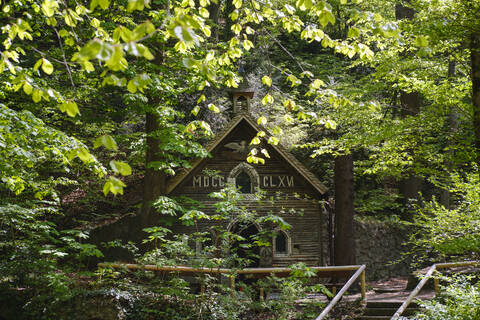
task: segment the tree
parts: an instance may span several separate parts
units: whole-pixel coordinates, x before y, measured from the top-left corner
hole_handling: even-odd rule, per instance
[[[337,156],[335,160],[335,236],[334,259],[335,265],[354,265],[356,260],[355,251],[354,222],[353,213],[354,215],[354,203],[353,198],[354,196],[353,154]]]

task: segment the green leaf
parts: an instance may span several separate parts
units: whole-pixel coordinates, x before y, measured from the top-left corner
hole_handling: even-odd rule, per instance
[[[269,87],[271,87],[272,83],[272,79],[268,76],[263,76],[262,79],[262,83]]]
[[[359,36],[360,36],[360,31],[359,29],[355,27],[351,27],[348,32],[348,38],[355,38]]]
[[[75,117],[78,113],[79,115],[79,110],[77,105],[76,102],[69,100],[71,101],[67,101],[65,105],[65,110],[67,114],[71,117]]]
[[[104,185],[103,190],[104,195],[107,196],[110,192],[115,195],[118,194],[123,194],[123,188],[126,187],[125,183],[124,183],[120,180],[119,179],[112,176],[110,176],[108,180]]]
[[[286,80],[291,82],[291,87],[294,87],[300,85],[302,83],[300,79],[299,79],[295,76],[292,74],[290,75],[286,78]]]
[[[242,0],[233,0],[232,2],[236,9],[240,9],[242,6]]]
[[[200,8],[199,12],[202,17],[207,18],[208,18],[210,14],[209,15],[209,11],[205,8],[201,7],[203,8]]]
[[[94,11],[95,8],[99,5],[98,0],[92,0],[90,3],[90,10],[93,11]]]
[[[331,11],[327,10],[322,10],[319,15],[318,18],[319,21],[322,26],[324,27],[328,25],[328,23],[335,24],[335,17]]]
[[[40,66],[42,65],[43,61],[43,59],[39,59],[35,64],[33,70],[36,71],[37,71]]]
[[[261,141],[259,137],[255,137],[251,140],[250,144],[252,145],[256,145],[260,144]]]
[[[250,40],[246,39],[244,40],[243,40],[242,44],[245,49],[246,50],[248,51],[255,46],[253,44]]]
[[[87,163],[94,159],[93,158],[93,157],[86,148],[81,148],[77,150],[77,156],[85,163]]]
[[[50,61],[46,60],[48,59],[43,58],[42,61],[42,70],[47,74],[52,74],[54,68]]]
[[[89,73],[95,70],[94,66],[93,65],[90,61],[84,61],[86,62],[82,62],[84,63],[82,64],[86,72]]]
[[[25,81],[23,87],[24,92],[28,95],[30,95],[32,92],[33,88],[28,81]]]
[[[420,36],[416,38],[414,42],[414,45],[421,48],[426,47],[429,45],[428,39],[424,36]]]
[[[47,17],[51,17],[54,15],[56,8],[57,10],[59,5],[57,1],[53,0],[46,0],[42,3],[41,8],[42,10]]]
[[[100,27],[100,20],[96,19],[98,18],[93,18],[90,22],[90,23],[93,27],[98,28]]]
[[[131,175],[132,171],[131,167],[126,163],[124,162],[113,160],[111,161],[110,162],[110,166],[114,172],[118,173],[124,176],[126,176]]]
[[[262,99],[261,101],[263,105],[267,105],[268,103],[272,103],[274,102],[274,98],[269,94],[266,94]]]
[[[199,106],[195,106],[191,112],[194,116],[198,116],[197,115],[200,110],[200,107]]]
[[[137,91],[137,87],[134,82],[132,78],[128,83],[127,88],[130,93],[135,93]]]
[[[197,105],[198,104],[205,101],[206,99],[206,98],[204,94],[202,94],[197,101]]]
[[[303,11],[308,10],[312,8],[313,4],[312,0],[297,0],[296,4],[297,8],[298,8]]]
[[[34,89],[33,92],[32,96],[32,100],[36,103],[40,102],[41,100],[42,94],[41,90],[37,89]]]
[[[257,120],[257,124],[260,125],[265,125],[267,122],[267,118],[264,116],[260,116]]]
[[[106,149],[116,151],[118,150],[118,147],[115,140],[114,140],[112,136],[108,135],[104,135],[103,137],[102,135],[102,143]]]
[[[183,64],[185,67],[190,69],[191,68],[198,65],[198,62],[194,59],[190,57],[187,57],[182,60]]]
[[[211,102],[208,106],[208,109],[216,113],[219,113],[220,111],[220,109],[213,104]]]
[[[118,149],[118,147],[113,137],[109,135],[102,135],[96,139],[94,143],[94,147],[95,149],[103,145],[103,146],[109,150],[117,151]]]
[[[337,126],[337,123],[335,121],[331,120],[326,120],[325,123],[325,128],[333,130],[335,130]]]
[[[231,26],[231,30],[237,35],[241,32],[242,28],[240,24],[236,23],[238,24],[235,24]]]
[[[270,156],[267,150],[266,149],[262,149],[261,152],[266,158],[270,158]]]
[[[110,5],[110,1],[108,0],[98,0],[98,2],[101,8],[105,10],[108,9],[109,5]]]
[[[325,86],[325,84],[322,80],[318,79],[316,79],[310,84],[310,88],[316,90],[320,89],[320,87]]]
[[[132,11],[137,10],[142,11],[144,8],[145,7],[149,8],[149,1],[145,0],[129,0],[128,3],[127,7],[127,11]]]
[[[174,28],[174,32],[178,39],[182,40],[187,43],[196,42],[198,42],[197,36],[194,31],[190,28],[184,25],[179,25]]]
[[[277,145],[279,143],[279,139],[275,137],[270,137],[267,142],[270,144],[275,145]]]

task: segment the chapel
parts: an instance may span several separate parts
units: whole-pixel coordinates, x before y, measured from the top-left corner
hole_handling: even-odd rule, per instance
[[[271,240],[271,246],[261,248],[259,254],[260,258],[253,267],[281,267],[300,262],[314,266],[328,264],[329,243],[326,225],[327,214],[323,208],[322,201],[327,190],[317,177],[281,145],[264,143],[262,147],[268,151],[270,158],[266,159],[265,164],[251,164],[246,160],[251,147],[250,142],[261,131],[265,132],[267,142],[269,135],[268,130],[257,123],[250,114],[250,104],[254,93],[248,86],[230,91],[233,106],[234,116],[227,126],[206,147],[211,157],[193,161],[190,168],[179,173],[167,183],[167,194],[171,196],[185,196],[205,204],[203,211],[207,214],[214,214],[213,199],[208,195],[223,188],[228,183],[235,185],[244,196],[242,201],[261,216],[271,212],[282,217],[291,227],[286,230],[278,230]],[[276,200],[259,204],[255,197],[255,192],[259,189]],[[252,224],[242,231],[247,236],[260,232],[264,226],[256,224]],[[171,227],[172,231],[178,233],[189,233],[194,231],[193,227],[177,224]],[[201,220],[197,227],[204,231],[212,231],[215,221]],[[227,228],[232,231],[238,228],[238,221],[227,221]],[[206,174],[215,171],[216,175]],[[297,214],[290,214],[293,210]]]

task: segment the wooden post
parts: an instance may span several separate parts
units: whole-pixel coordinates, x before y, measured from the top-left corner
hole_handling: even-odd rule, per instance
[[[260,291],[260,295],[259,295],[261,303],[262,302],[264,302],[264,290],[261,286]]]
[[[365,269],[361,274],[361,296],[363,301],[367,300],[366,299],[366,286],[365,273]]]
[[[440,287],[439,280],[437,272],[434,275],[434,287],[436,295],[438,295],[440,292]]]
[[[231,292],[232,299],[235,295],[235,276],[231,275],[230,278],[230,287],[232,291]]]

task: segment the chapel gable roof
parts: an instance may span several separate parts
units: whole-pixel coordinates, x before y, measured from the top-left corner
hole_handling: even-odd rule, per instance
[[[287,162],[317,191],[321,194],[323,194],[328,190],[326,186],[320,182],[320,180],[289,152],[280,144],[270,146]],[[258,125],[252,117],[246,113],[240,113],[234,117],[226,127],[221,132],[217,134],[215,138],[206,145],[207,152],[212,152],[216,147],[222,143],[232,131],[244,121],[257,132],[264,131],[268,136],[268,131],[262,126]],[[199,158],[191,161],[191,167],[181,171],[174,177],[168,181],[166,190],[168,194],[172,192],[198,165],[207,160],[206,158]]]

